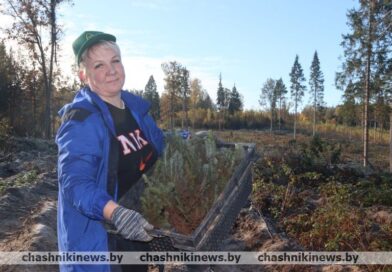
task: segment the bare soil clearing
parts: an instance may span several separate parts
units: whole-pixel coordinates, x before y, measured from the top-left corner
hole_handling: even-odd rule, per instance
[[[0,190],[0,251],[57,251],[56,216],[57,195],[58,191],[56,169],[57,151],[53,142],[27,139],[16,139],[9,151],[0,153],[0,185],[4,185]],[[297,241],[287,236],[271,217],[262,214],[249,204],[240,213],[229,237],[223,242],[225,251],[295,251],[305,249]],[[289,142],[291,135],[283,134],[271,135],[267,132],[241,132],[222,132],[217,134],[225,140],[231,142],[256,142],[258,151],[260,155],[270,152],[277,146],[284,146]],[[335,266],[214,266],[213,271],[367,271],[367,267]],[[390,210],[380,207],[369,210],[368,215],[376,221],[391,224],[392,220],[392,214]],[[55,271],[59,268],[54,266],[2,266],[0,271]],[[317,204],[323,201],[310,194],[310,198]],[[306,136],[299,135],[300,141],[306,141]],[[168,272],[179,268],[165,268]]]

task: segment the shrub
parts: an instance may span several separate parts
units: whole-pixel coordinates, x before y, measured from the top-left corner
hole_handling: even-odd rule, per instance
[[[175,228],[178,233],[189,234],[196,229],[222,191],[233,172],[235,167],[244,158],[244,151],[241,147],[237,149],[223,148],[217,148],[215,141],[211,133],[207,138],[193,137],[191,140],[185,141],[179,137],[175,136],[168,138],[166,148],[162,157],[156,164],[150,175],[144,177],[147,184],[147,187],[142,196],[142,207],[143,213],[150,222],[157,227],[164,228],[170,226]]]

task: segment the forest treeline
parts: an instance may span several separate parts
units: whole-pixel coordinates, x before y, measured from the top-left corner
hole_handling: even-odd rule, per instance
[[[341,45],[344,54],[340,71],[336,71],[336,88],[342,91],[343,104],[329,108],[324,101],[324,81],[322,69],[322,61],[315,50],[310,68],[310,75],[305,75],[298,55],[294,56],[294,61],[290,74],[290,82],[285,82],[280,78],[260,79],[259,102],[260,110],[245,110],[243,106],[243,96],[236,86],[225,86],[222,75],[217,76],[217,90],[207,90],[203,87],[201,79],[191,77],[191,71],[175,60],[162,64],[165,84],[163,92],[159,95],[154,77],[151,75],[143,90],[129,90],[151,101],[151,114],[165,128],[181,127],[186,128],[238,129],[293,129],[293,137],[296,137],[297,124],[304,121],[312,123],[313,134],[317,133],[317,124],[339,124],[351,127],[359,127],[363,129],[364,163],[366,167],[369,137],[369,127],[376,127],[381,131],[390,129],[390,124],[392,81],[392,5],[390,0],[359,0],[358,7],[347,11],[347,23],[351,32],[342,35]],[[61,47],[62,30],[57,20],[60,5],[73,3],[68,0],[3,0],[1,14],[9,16],[12,20],[11,27],[2,30],[7,38],[0,42],[0,133],[5,136],[10,134],[48,138],[53,138],[59,125],[58,110],[71,99],[82,84],[76,80],[64,75],[59,58]],[[311,99],[305,108],[303,98],[307,91]],[[10,41],[17,42],[18,47],[10,50]],[[212,100],[209,95],[216,92],[216,101]],[[282,67],[282,71],[287,71],[289,67]]]

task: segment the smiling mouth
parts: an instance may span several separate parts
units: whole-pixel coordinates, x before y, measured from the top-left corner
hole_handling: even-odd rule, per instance
[[[119,81],[119,79],[115,79],[107,82],[108,83],[111,84],[109,83],[114,83],[118,81]]]

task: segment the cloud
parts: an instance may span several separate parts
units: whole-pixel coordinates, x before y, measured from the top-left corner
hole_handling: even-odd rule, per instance
[[[155,80],[157,84],[158,91],[163,92],[163,72],[161,68],[162,59],[156,58],[136,56],[129,56],[123,55],[122,58],[126,73],[125,89],[134,89],[143,90],[150,76],[153,75]]]

